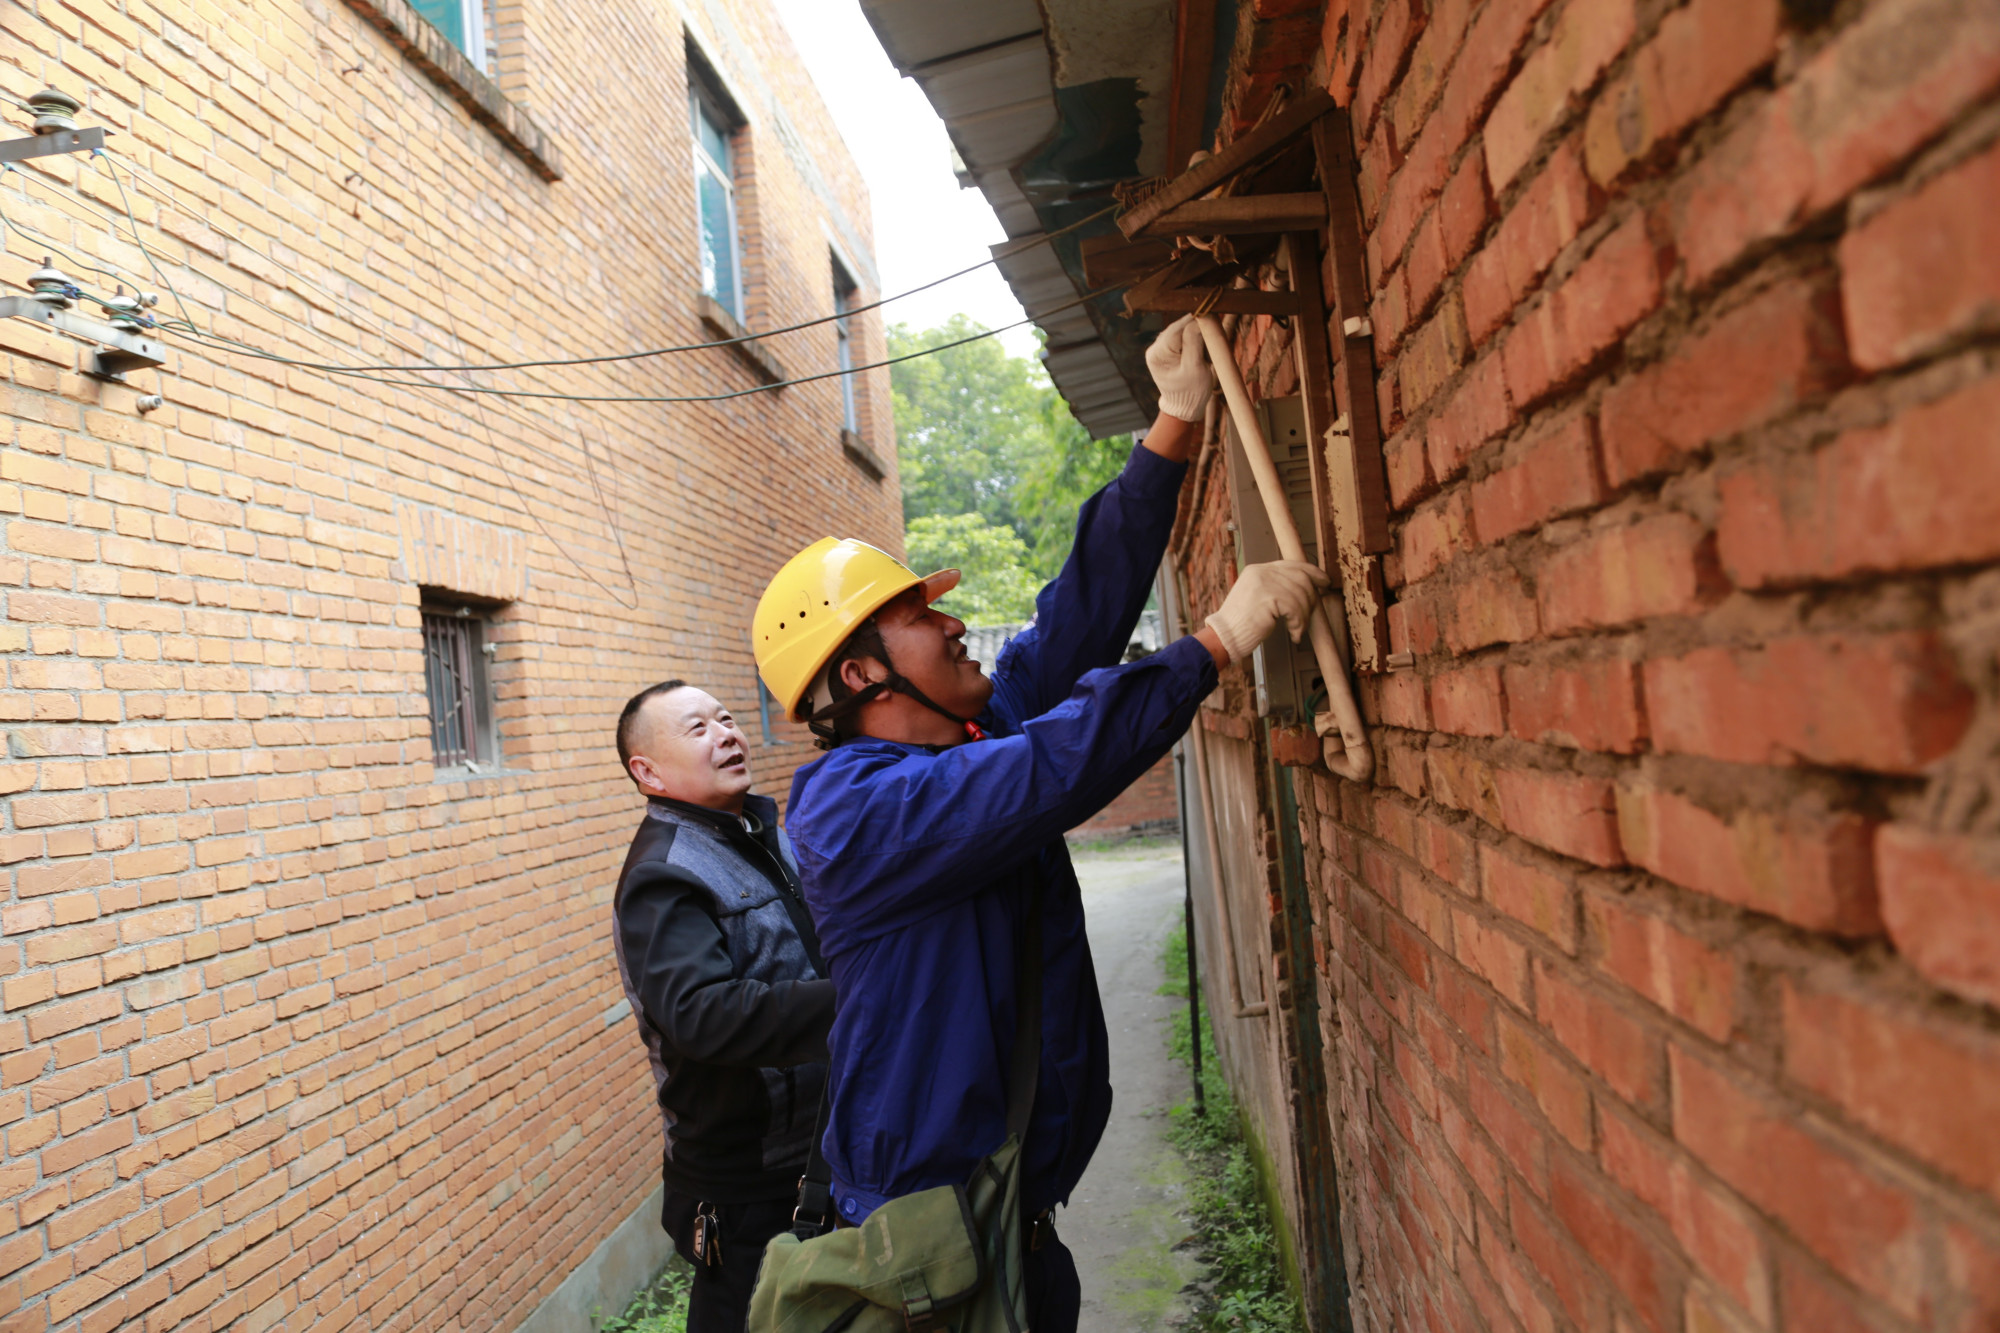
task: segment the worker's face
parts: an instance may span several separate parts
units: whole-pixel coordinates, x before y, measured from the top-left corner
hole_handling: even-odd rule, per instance
[[[644,705],[634,732],[629,769],[638,786],[649,796],[661,796],[701,806],[738,812],[752,783],[745,739],[730,713],[717,700],[699,689],[687,686],[650,699]]]
[[[961,717],[973,717],[983,709],[992,693],[992,684],[982,672],[980,662],[970,658],[962,640],[967,626],[962,621],[926,603],[920,589],[912,589],[877,612],[876,623],[884,644],[897,670],[940,706]]]

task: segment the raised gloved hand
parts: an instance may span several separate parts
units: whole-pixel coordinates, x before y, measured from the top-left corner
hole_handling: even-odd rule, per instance
[[[1145,359],[1158,390],[1160,411],[1185,421],[1194,422],[1202,419],[1213,390],[1213,374],[1207,359],[1203,339],[1193,315],[1182,317],[1166,327],[1146,350]]]
[[[1313,563],[1280,560],[1244,567],[1220,608],[1207,619],[1206,626],[1214,631],[1233,662],[1244,660],[1271,634],[1281,620],[1289,626],[1294,642],[1304,635],[1313,607],[1329,581],[1327,575]]]

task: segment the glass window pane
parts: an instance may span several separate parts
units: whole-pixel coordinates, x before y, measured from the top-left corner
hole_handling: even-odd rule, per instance
[[[444,34],[449,41],[462,50],[466,49],[467,37],[465,18],[465,0],[412,0],[412,6],[418,14]]]
[[[718,118],[700,98],[696,97],[694,101],[694,117],[697,128],[698,142],[701,148],[726,175],[733,172],[730,150],[729,136]]]
[[[835,310],[841,317],[835,320],[837,348],[837,365],[843,371],[851,371],[856,364],[853,322],[849,312],[854,305],[855,288],[837,264],[834,270],[835,296]],[[855,379],[852,374],[843,374],[839,379],[843,400],[843,425],[846,430],[858,432],[859,426]]]
[[[704,164],[698,169],[698,187],[700,215],[700,258],[703,289],[737,317],[741,317],[736,305],[733,199],[726,183]]]

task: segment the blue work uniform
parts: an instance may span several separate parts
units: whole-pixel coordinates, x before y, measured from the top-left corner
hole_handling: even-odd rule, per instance
[[[836,987],[836,1014],[829,1037],[831,1110],[824,1146],[842,1219],[855,1223],[888,1199],[964,1180],[1006,1137],[1007,1072],[1017,1013],[1015,950],[1037,880],[1042,885],[1044,1014],[1039,1085],[1025,1144],[1022,1203],[1030,1216],[1066,1199],[1082,1175],[1106,1126],[1111,1102],[1106,1031],[1086,933],[1080,890],[1063,838],[1166,755],[1217,680],[1214,660],[1198,641],[1187,637],[1140,661],[1118,665],[1162,559],[1186,468],[1139,447],[1120,475],[1081,508],[1075,545],[1062,573],[1038,595],[1035,624],[1009,643],[991,672],[995,692],[979,722],[988,739],[944,748],[857,737],[797,772],[787,817],[808,904]]]

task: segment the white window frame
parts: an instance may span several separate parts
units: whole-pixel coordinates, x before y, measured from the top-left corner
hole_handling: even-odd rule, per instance
[[[695,180],[696,238],[700,247],[704,222],[701,200],[701,188],[705,175],[722,183],[727,207],[727,225],[730,260],[731,291],[727,295],[709,290],[705,274],[701,275],[702,290],[722,305],[739,324],[744,318],[741,230],[734,165],[738,125],[718,96],[709,91],[698,74],[690,68],[689,89],[690,123]],[[719,164],[705,149],[700,121],[708,118],[728,147],[731,161]]]

